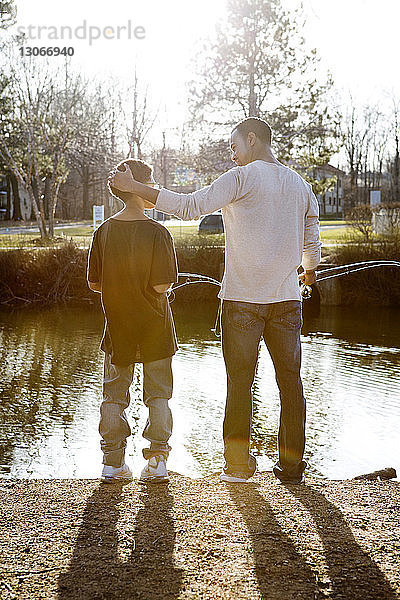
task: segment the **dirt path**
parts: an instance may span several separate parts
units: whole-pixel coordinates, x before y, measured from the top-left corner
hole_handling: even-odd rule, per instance
[[[3,600],[20,599],[105,599],[109,600],[154,599],[314,600],[326,598],[353,600],[393,600],[400,597],[400,486],[398,482],[325,481],[308,479],[306,486],[281,486],[270,473],[258,475],[247,485],[220,484],[216,475],[196,481],[174,474],[169,486],[141,487],[136,481],[126,486],[100,485],[98,480],[68,480],[0,481],[2,510],[0,595]]]

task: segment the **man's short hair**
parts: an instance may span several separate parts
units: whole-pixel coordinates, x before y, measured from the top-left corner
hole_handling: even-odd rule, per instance
[[[116,168],[120,171],[125,171],[123,165],[127,165],[130,169],[135,180],[142,183],[146,183],[150,182],[152,178],[152,174],[153,170],[151,166],[145,162],[139,159],[127,158],[119,163]],[[125,202],[125,201],[130,199],[131,195],[129,192],[123,192],[119,190],[114,187],[109,185],[109,190],[113,196]]]
[[[248,133],[253,132],[261,141],[271,145],[272,139],[272,131],[270,125],[266,121],[256,117],[249,117],[238,123],[235,127],[232,132],[236,130],[240,134],[243,139],[247,139]]]

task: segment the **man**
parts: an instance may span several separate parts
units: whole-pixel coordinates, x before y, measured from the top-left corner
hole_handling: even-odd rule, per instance
[[[143,435],[150,443],[150,447],[143,450],[143,457],[149,461],[141,474],[141,480],[147,482],[168,482],[166,462],[170,449],[168,442],[172,432],[172,417],[168,402],[172,395],[172,381],[171,358],[177,348],[175,332],[171,310],[165,293],[177,278],[177,266],[172,236],[166,228],[145,215],[144,210],[153,206],[131,192],[121,192],[111,187],[110,192],[124,202],[124,209],[104,222],[94,233],[88,261],[88,285],[93,291],[101,293],[106,325],[101,347],[105,354],[104,362],[103,399],[100,410],[101,417],[99,427],[104,466],[102,476],[104,482],[111,483],[120,480],[132,480],[132,474],[124,459],[127,438],[131,432],[125,412],[130,403],[129,388],[132,382],[135,364],[139,362],[143,363],[143,398],[149,412]],[[152,168],[141,160],[128,159],[123,162],[137,180],[153,185]]]
[[[255,473],[256,461],[249,451],[252,411],[251,389],[254,378],[260,340],[263,336],[273,362],[280,394],[281,408],[278,440],[279,460],[274,468],[275,475],[284,483],[303,483],[306,463],[303,459],[305,443],[305,402],[300,374],[301,358],[300,333],[302,322],[301,299],[297,269],[301,263],[304,270],[301,278],[307,286],[315,282],[315,270],[320,261],[320,240],[317,202],[310,185],[299,175],[279,162],[271,150],[271,129],[267,122],[257,118],[248,118],[238,124],[231,134],[232,160],[238,165],[219,177],[212,185],[189,194],[179,194],[164,189],[157,191],[134,181],[128,171],[110,175],[110,181],[119,189],[133,191],[155,205],[156,209],[188,220],[222,209],[226,237],[225,271],[219,296],[223,300],[222,317],[222,345],[227,374],[227,397],[223,429],[225,465],[220,480],[231,482],[245,482]]]

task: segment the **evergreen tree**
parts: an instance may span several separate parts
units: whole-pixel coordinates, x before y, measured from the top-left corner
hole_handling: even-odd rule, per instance
[[[254,116],[266,119],[272,126],[274,133],[274,147],[280,159],[290,164],[291,161],[307,175],[313,167],[328,162],[332,153],[337,150],[337,116],[334,110],[329,110],[327,100],[332,84],[331,76],[326,74],[326,81],[322,84],[317,81],[316,71],[319,60],[316,51],[308,49],[301,33],[303,18],[300,10],[289,12],[282,5],[281,0],[227,0],[228,13],[226,20],[218,25],[215,40],[200,53],[197,66],[198,76],[190,85],[190,101],[193,125],[204,132],[211,129],[219,139],[226,135],[226,129],[245,117]]]

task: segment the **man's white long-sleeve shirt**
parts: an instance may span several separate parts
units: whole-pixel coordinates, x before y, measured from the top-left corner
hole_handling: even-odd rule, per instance
[[[300,264],[307,270],[315,270],[321,258],[318,212],[318,204],[310,184],[294,171],[280,164],[256,160],[245,166],[235,167],[219,177],[213,184],[189,194],[181,194],[164,189],[160,191],[155,208],[162,212],[175,215],[184,220],[190,220],[221,209],[225,231],[225,270],[219,297],[226,300],[244,301],[254,303],[268,303],[301,299],[297,271]]]

